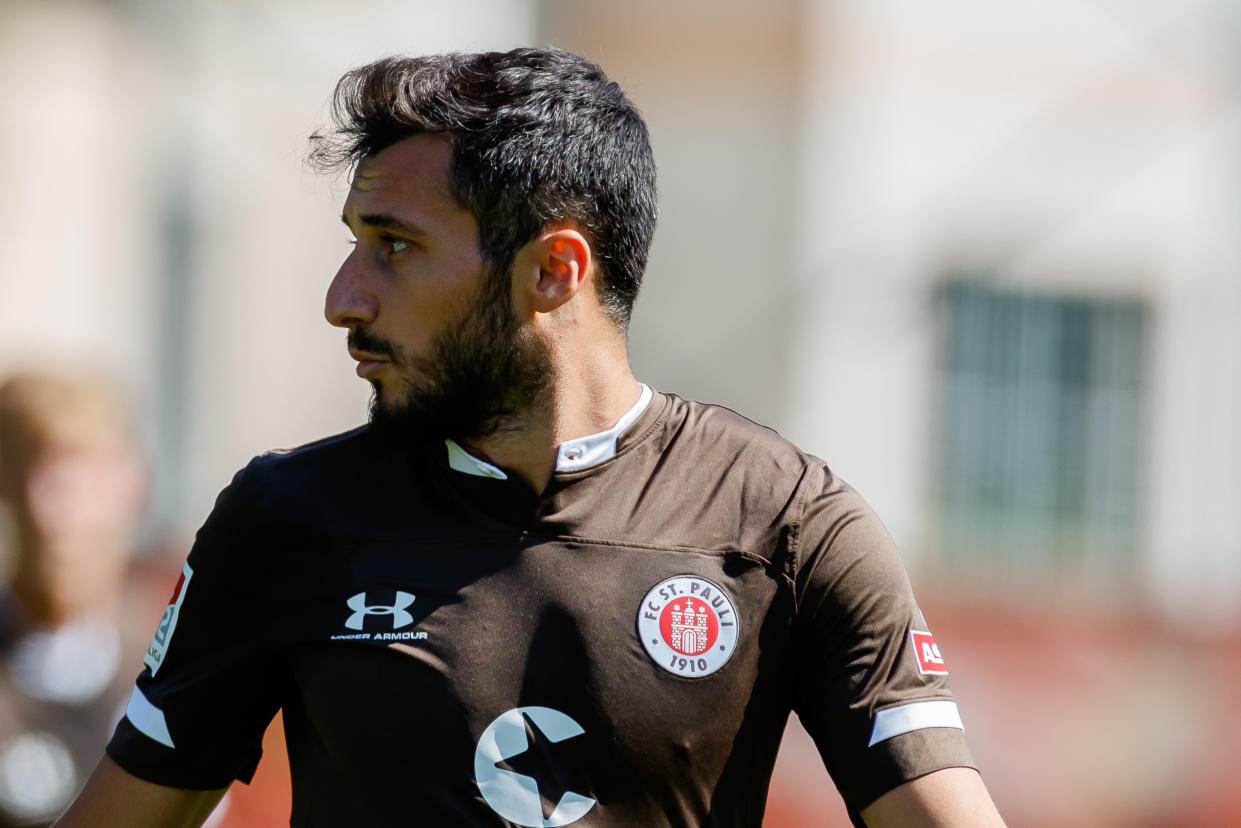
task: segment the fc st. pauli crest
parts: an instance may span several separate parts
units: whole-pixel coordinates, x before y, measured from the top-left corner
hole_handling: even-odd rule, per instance
[[[712,674],[724,666],[734,651],[738,635],[738,619],[735,607],[726,592],[713,582],[694,575],[680,575],[665,580],[656,585],[646,594],[638,611],[637,629],[644,647],[656,664],[675,675],[686,677],[699,677]]]

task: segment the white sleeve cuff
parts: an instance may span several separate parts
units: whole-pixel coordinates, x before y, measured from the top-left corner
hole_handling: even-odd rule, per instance
[[[881,710],[876,713],[872,734],[868,747],[893,737],[919,729],[935,727],[947,727],[965,730],[963,725],[956,702],[949,700],[932,700],[911,703]]]
[[[126,717],[135,728],[153,740],[170,748],[175,748],[168,729],[164,713],[152,704],[139,689],[136,685],[133,690],[125,712]]]

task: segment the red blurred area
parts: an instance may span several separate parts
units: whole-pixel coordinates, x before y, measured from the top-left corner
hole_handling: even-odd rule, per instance
[[[1174,630],[1145,617],[1095,616],[1080,612],[923,604],[948,666],[974,753],[996,803],[1011,828],[1201,828],[1241,825],[1241,788],[1236,781],[1241,765],[1241,635],[1212,635],[1210,630]],[[809,738],[795,721],[788,729],[772,786],[765,826],[773,828],[850,825]]]
[[[285,746],[282,719],[279,713],[266,732],[263,742],[263,758],[250,785],[234,784],[230,790],[218,822],[209,823],[214,828],[256,828],[288,824],[291,810],[290,776]]]

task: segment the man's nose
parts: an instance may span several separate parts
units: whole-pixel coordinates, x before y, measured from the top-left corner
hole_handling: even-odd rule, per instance
[[[376,296],[368,289],[364,269],[356,247],[342,264],[328,288],[325,304],[325,317],[330,324],[340,327],[351,328],[373,324],[378,312]]]

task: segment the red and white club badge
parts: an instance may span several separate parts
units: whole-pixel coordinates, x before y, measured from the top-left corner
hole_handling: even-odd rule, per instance
[[[738,617],[731,599],[719,586],[703,578],[691,575],[681,575],[661,581],[646,594],[639,609],[637,620],[638,633],[644,647],[655,663],[670,672],[683,677],[699,677],[709,675],[722,668],[734,652],[738,635]]]
[[[928,631],[911,630],[912,641],[919,668],[920,674],[948,675],[946,664],[934,639],[932,634]]]

